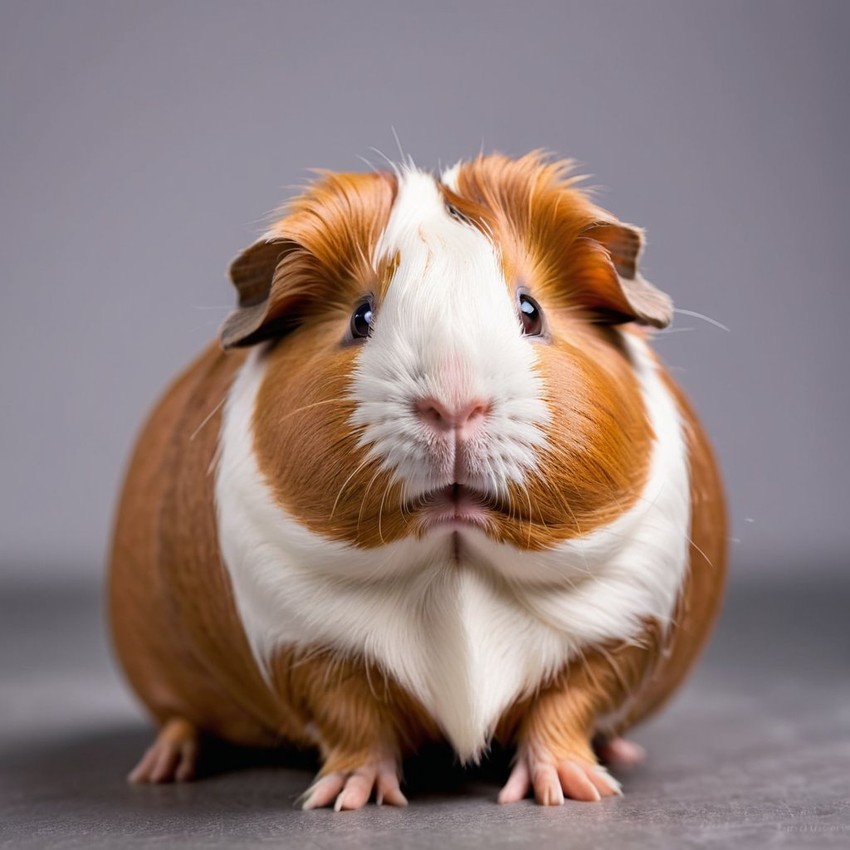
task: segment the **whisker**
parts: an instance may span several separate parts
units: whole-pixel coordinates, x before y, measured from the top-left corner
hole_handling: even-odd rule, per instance
[[[531,548],[531,544],[533,528],[533,524],[532,520],[533,512],[532,504],[529,490],[527,485],[523,480],[522,484],[522,488],[526,496],[529,511],[526,523],[528,528],[527,548]]]
[[[378,523],[377,523],[379,538],[383,545],[385,542],[382,532],[382,513],[386,497],[393,483],[392,478],[389,478],[387,485],[383,493],[379,506],[378,519]]]
[[[226,393],[217,404],[204,419],[191,435],[188,441],[192,442],[204,427],[213,417],[226,401],[227,395]]]
[[[399,164],[395,162],[382,151],[378,148],[374,146],[367,148],[375,153],[385,161],[397,178],[400,176],[400,171]]]
[[[343,397],[339,398],[329,399],[316,402],[300,407],[284,415],[279,421],[284,421],[290,417],[306,410],[325,405],[332,404],[345,404],[343,403],[353,404],[352,400],[348,398]]]
[[[399,136],[395,127],[396,126],[391,126],[391,131],[399,152],[402,162],[412,168],[414,164],[412,156],[405,154],[402,147]]]
[[[694,542],[693,538],[687,535],[687,539],[689,543],[705,560],[709,567],[713,568],[714,564],[704,551]]]
[[[370,160],[365,157],[361,155],[357,155],[357,159],[358,159],[363,163],[372,171],[379,174],[379,169]]]
[[[359,533],[360,527],[367,498],[372,486],[382,470],[380,466],[370,480],[365,490],[361,503],[360,510],[358,514],[357,529],[358,535]]]
[[[347,477],[339,491],[337,496],[333,504],[332,510],[330,514],[329,519],[333,518],[337,505],[341,496],[346,487],[353,477],[371,462],[376,461],[378,458],[370,457],[366,457],[366,459],[359,464],[351,474]]]
[[[698,312],[680,308],[674,308],[674,313],[681,314],[700,319],[726,332],[731,332],[728,327],[718,321]]]

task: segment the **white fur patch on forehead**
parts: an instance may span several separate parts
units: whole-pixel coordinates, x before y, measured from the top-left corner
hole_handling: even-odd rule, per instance
[[[534,448],[544,440],[541,427],[549,418],[533,345],[522,334],[515,294],[504,277],[498,248],[477,229],[450,216],[436,180],[429,174],[410,169],[400,172],[397,195],[388,223],[376,247],[375,264],[391,258],[395,270],[383,301],[377,306],[371,335],[359,355],[351,395],[358,404],[352,422],[363,429],[362,443],[404,482],[408,498],[451,483],[434,474],[428,459],[427,437],[413,412],[414,401],[428,396],[453,409],[475,398],[489,405],[485,450],[481,448],[478,478],[473,483],[484,490],[503,493],[509,481],[519,481],[535,460]]]
[[[480,231],[451,217],[433,176],[417,171],[408,171],[401,176],[397,197],[386,228],[376,248],[377,259],[397,258],[397,266],[383,304],[379,308],[377,322],[419,343],[427,340],[421,352],[428,360],[439,364],[450,355],[462,354],[474,361],[490,353],[480,350],[491,340],[518,340],[520,325],[515,303],[504,278],[498,250]],[[530,362],[528,344],[522,343],[526,356],[521,359]]]

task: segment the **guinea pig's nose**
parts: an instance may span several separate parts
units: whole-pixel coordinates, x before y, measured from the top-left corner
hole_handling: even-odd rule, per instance
[[[462,435],[475,429],[491,409],[491,404],[481,399],[474,399],[453,409],[433,398],[427,397],[417,400],[414,404],[414,410],[420,420],[434,431],[443,432],[455,431]]]

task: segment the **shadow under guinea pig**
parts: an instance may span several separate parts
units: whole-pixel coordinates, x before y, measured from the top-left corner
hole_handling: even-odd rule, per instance
[[[149,800],[158,806],[180,801],[181,813],[190,816],[194,806],[183,807],[194,800],[203,810],[220,805],[222,795],[232,803],[235,789],[239,788],[243,811],[246,797],[251,799],[251,806],[279,808],[284,801],[295,802],[311,782],[319,768],[317,753],[287,747],[260,749],[238,747],[210,737],[203,740],[196,778],[193,782],[152,786],[130,786],[126,781],[127,774],[153,739],[153,730],[144,725],[113,727],[103,732],[71,732],[24,740],[4,748],[3,774],[15,781],[11,803],[49,801],[53,807],[72,803],[82,815],[87,803],[96,806],[108,805],[114,814],[128,807],[135,810],[141,800]],[[472,794],[494,799],[509,771],[513,752],[497,746],[477,765],[462,767],[448,746],[432,745],[404,761],[405,792],[415,799]]]

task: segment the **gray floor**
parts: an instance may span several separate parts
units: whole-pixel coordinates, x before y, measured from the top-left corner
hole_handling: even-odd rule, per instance
[[[252,760],[251,754],[219,751],[208,762],[208,777],[190,786],[129,788],[122,778],[150,739],[150,731],[113,668],[103,636],[97,587],[3,588],[0,609],[0,846],[17,847],[394,847],[540,847],[584,848],[626,844],[632,847],[850,847],[850,676],[850,582],[803,579],[736,583],[714,643],[688,687],[663,715],[634,734],[650,753],[646,765],[622,776],[626,796],[596,804],[568,803],[561,809],[542,809],[528,802],[502,808],[493,802],[506,764],[499,756],[479,771],[463,773],[440,753],[407,765],[409,809],[371,808],[355,813],[301,812],[292,803],[310,780],[313,766],[305,757]]]

